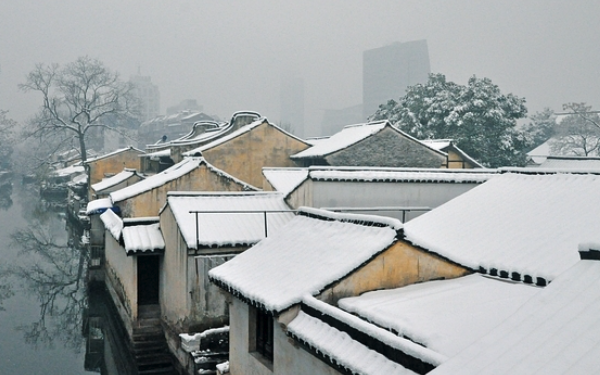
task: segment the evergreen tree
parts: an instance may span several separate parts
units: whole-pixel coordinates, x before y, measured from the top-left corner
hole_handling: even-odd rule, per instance
[[[517,120],[526,116],[525,99],[511,94],[503,95],[497,85],[487,78],[480,79],[474,76],[470,78],[466,87],[446,80],[444,74],[431,74],[427,83],[413,86],[408,88],[405,96],[396,101],[392,100],[381,106],[371,119],[376,120],[388,119],[402,130],[419,139],[433,139],[450,138],[454,140],[456,145],[486,166],[495,167],[510,165],[524,165],[526,161],[524,150],[529,144],[526,135],[517,129]]]

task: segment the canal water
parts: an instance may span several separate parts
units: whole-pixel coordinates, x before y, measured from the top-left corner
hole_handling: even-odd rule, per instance
[[[0,186],[0,374],[54,374],[69,375],[97,373],[106,374],[127,374],[131,373],[125,343],[121,341],[121,329],[112,314],[102,288],[93,288],[91,293],[86,282],[87,254],[81,243],[82,228],[67,222],[64,203],[53,206],[40,199],[33,185],[23,185],[15,180],[12,185]]]

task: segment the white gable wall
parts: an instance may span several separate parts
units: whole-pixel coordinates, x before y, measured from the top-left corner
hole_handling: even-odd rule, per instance
[[[466,192],[481,184],[463,182],[465,183],[392,182],[346,181],[316,181],[308,179],[286,198],[287,203],[295,208],[306,206],[318,208],[331,207],[428,207],[432,209]],[[384,216],[390,216],[401,219],[403,213],[395,212],[372,212]],[[406,215],[407,219],[415,218],[425,212],[414,212]]]

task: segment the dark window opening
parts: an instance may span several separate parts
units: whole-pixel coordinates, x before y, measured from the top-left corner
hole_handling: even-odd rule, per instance
[[[273,318],[269,314],[264,312],[257,309],[255,316],[255,340],[256,338],[255,347],[255,351],[262,355],[267,359],[271,361],[273,360]]]

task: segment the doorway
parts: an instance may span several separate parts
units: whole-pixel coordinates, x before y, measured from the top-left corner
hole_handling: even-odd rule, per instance
[[[137,256],[138,292],[138,305],[151,305],[159,303],[159,264],[160,256]]]

